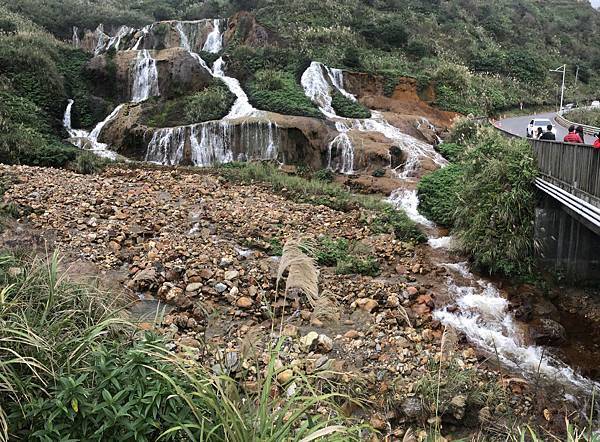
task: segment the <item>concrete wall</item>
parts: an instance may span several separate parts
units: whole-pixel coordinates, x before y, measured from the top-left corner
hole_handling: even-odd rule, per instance
[[[589,228],[567,209],[546,194],[540,198],[536,212],[535,238],[538,246],[538,261],[549,271],[560,272],[571,281],[579,283],[600,283],[600,235]]]

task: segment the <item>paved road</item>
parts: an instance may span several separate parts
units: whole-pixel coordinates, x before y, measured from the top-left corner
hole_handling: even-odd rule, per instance
[[[526,129],[530,121],[535,118],[543,118],[551,120],[557,131],[557,140],[562,141],[564,137],[568,133],[567,129],[557,123],[554,118],[556,114],[553,112],[548,113],[542,113],[526,116],[503,119],[498,122],[498,126],[507,131],[516,135],[524,137],[526,136]],[[587,144],[593,144],[595,138],[591,135],[586,134],[584,141]]]

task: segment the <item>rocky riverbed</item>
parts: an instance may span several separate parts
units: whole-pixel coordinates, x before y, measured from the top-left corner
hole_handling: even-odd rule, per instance
[[[260,185],[242,185],[229,182],[214,171],[113,167],[98,175],[79,175],[68,171],[17,166],[0,166],[0,176],[13,182],[3,198],[18,207],[19,219],[3,233],[3,246],[30,246],[33,238],[37,249],[60,250],[72,274],[97,277],[101,285],[112,289],[111,296],[123,295],[132,301],[133,318],[144,328],[157,327],[170,339],[170,348],[185,358],[196,360],[211,370],[238,378],[249,389],[257,388],[257,380],[269,358],[269,346],[280,338],[285,339],[276,365],[286,368],[277,377],[282,390],[293,387],[293,378],[300,374],[319,375],[368,403],[358,414],[385,434],[401,436],[409,425],[429,427],[441,419],[444,434],[464,434],[488,427],[495,434],[506,432],[513,422],[536,420],[555,432],[564,424],[565,410],[572,406],[558,399],[552,391],[492,365],[472,348],[464,337],[446,329],[431,314],[441,304],[448,268],[433,264],[430,247],[403,242],[387,234],[374,235],[368,227],[369,211],[357,208],[348,212],[288,200]],[[291,293],[286,298],[276,284],[279,246],[291,238],[316,239],[323,236],[352,240],[377,260],[381,269],[380,276],[340,275],[332,268],[320,267],[319,290],[330,301],[324,308],[313,308],[302,293]],[[435,407],[435,387],[442,375],[441,399]]]

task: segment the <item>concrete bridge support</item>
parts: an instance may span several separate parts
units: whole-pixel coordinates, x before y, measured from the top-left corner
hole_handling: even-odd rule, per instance
[[[537,253],[539,261],[546,270],[560,273],[570,281],[582,284],[600,284],[600,233],[597,226],[592,225],[583,218],[548,195],[542,194],[540,198],[536,212],[535,238],[538,248]]]

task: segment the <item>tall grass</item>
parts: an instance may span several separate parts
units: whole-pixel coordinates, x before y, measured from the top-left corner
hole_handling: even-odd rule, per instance
[[[361,430],[343,415],[340,405],[351,398],[320,388],[320,378],[296,372],[286,385],[279,385],[277,377],[281,370],[276,363],[283,341],[268,349],[270,358],[266,369],[256,366],[257,378],[252,380],[242,372],[236,378],[216,375],[196,362],[181,359],[166,350],[164,339],[154,334],[143,334],[124,318],[122,301],[106,295],[90,286],[73,283],[60,269],[62,264],[56,254],[46,259],[21,260],[7,254],[0,256],[0,405],[0,440],[84,440],[88,441],[123,440],[149,441],[156,440],[225,441],[229,442],[298,440],[356,440]]]

